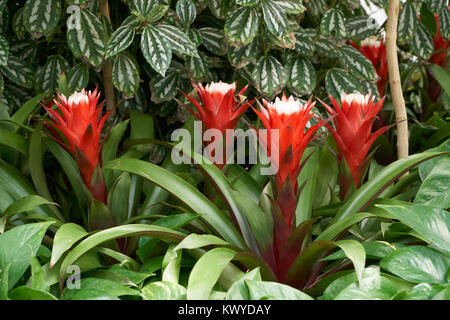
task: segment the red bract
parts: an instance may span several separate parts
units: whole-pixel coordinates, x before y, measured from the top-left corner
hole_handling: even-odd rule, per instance
[[[344,157],[347,164],[356,187],[359,187],[361,177],[368,162],[366,158],[371,147],[377,138],[387,130],[389,126],[382,127],[372,134],[372,125],[383,105],[384,98],[374,104],[374,97],[357,93],[348,95],[344,93],[341,97],[341,106],[333,97],[329,96],[334,109],[322,102],[322,103],[330,115],[335,116],[333,120],[335,125],[335,129],[328,125],[327,126],[333,136],[337,146],[339,154],[339,163]],[[343,190],[344,196],[346,190]]]
[[[193,86],[196,90],[199,101],[192,98],[183,92],[186,97],[194,106],[196,110],[186,106],[187,109],[196,119],[201,121],[204,129],[218,129],[223,135],[227,129],[234,129],[243,113],[245,112],[253,101],[241,103],[239,98],[236,98],[236,83],[230,84],[219,81],[221,82],[216,83],[212,82],[205,87],[200,83],[197,84],[193,83]],[[244,88],[237,93],[239,95],[243,95],[247,87],[246,85]],[[224,164],[220,163],[221,164],[215,164],[220,168],[222,168]],[[218,141],[214,141],[213,145],[217,144]],[[227,141],[227,143],[231,143],[231,141]]]
[[[51,120],[46,123],[46,127],[49,128],[54,138],[63,146],[72,153],[79,167],[84,182],[93,193],[94,197],[98,200],[104,202],[106,201],[106,190],[92,181],[93,175],[96,168],[99,163],[100,153],[100,139],[103,126],[111,111],[100,117],[104,102],[98,104],[100,94],[96,90],[87,93],[83,90],[80,92],[76,92],[68,98],[63,95],[58,95],[60,101],[54,99],[54,103],[61,113],[46,106],[44,106],[49,114]],[[58,133],[60,132],[63,137]]]
[[[367,59],[371,61],[380,79],[378,80],[377,85],[380,97],[384,95],[386,86],[388,81],[388,68],[386,54],[386,48],[384,42],[377,40],[373,38],[367,38],[361,42],[360,46],[357,45],[352,41],[349,43],[353,46],[363,54]]]
[[[440,31],[438,15],[436,13],[435,17],[436,23],[436,34],[433,39],[434,45],[434,49],[435,53],[431,56],[429,60],[430,62],[441,66],[445,68],[447,54],[450,46],[450,41],[444,40],[441,35]]]

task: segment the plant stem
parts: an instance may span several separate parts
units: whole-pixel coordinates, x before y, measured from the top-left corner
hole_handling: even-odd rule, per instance
[[[103,81],[104,91],[106,102],[106,106],[107,110],[114,110],[115,105],[114,88],[112,81],[112,66],[110,61],[106,60],[103,66],[102,71],[102,75]],[[99,0],[99,9],[100,13],[104,15],[108,21],[111,21],[109,11],[109,7],[108,0]]]
[[[408,156],[408,129],[407,116],[404,98],[402,92],[401,79],[399,70],[397,50],[397,29],[399,9],[399,0],[390,0],[388,8],[388,18],[386,28],[386,50],[389,76],[389,80],[396,118],[397,132],[397,144],[398,158],[400,159]]]

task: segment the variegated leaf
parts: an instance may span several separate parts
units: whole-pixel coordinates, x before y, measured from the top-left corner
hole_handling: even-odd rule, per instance
[[[444,39],[450,39],[450,9],[446,8],[446,9],[441,10],[438,16],[439,22],[439,27],[441,35]]]
[[[58,55],[54,55],[48,57],[47,61],[42,70],[43,74],[42,75],[42,80],[41,87],[44,92],[50,93],[55,91],[58,87],[58,81],[62,72],[66,73],[70,67],[67,62],[62,56]]]
[[[239,47],[230,47],[228,54],[228,58],[232,66],[238,69],[243,67],[250,63],[256,63],[256,60],[259,55],[260,49],[259,41],[255,38],[251,43],[245,46]]]
[[[196,17],[197,12],[195,4],[190,0],[178,0],[177,4],[176,5],[176,12],[178,17],[183,25],[187,28],[192,24]]]
[[[89,0],[64,0],[68,3],[66,4],[73,5],[77,5],[82,6],[86,4]]]
[[[27,0],[25,4],[23,14],[23,18],[25,29],[29,32],[35,33],[39,33],[47,35],[51,34],[57,25],[61,15],[61,0]]]
[[[448,0],[427,0],[427,2],[431,10],[435,13],[439,13],[443,10],[449,9],[448,8]]]
[[[261,1],[259,0],[235,0],[236,4],[243,6],[253,6],[259,3]]]
[[[349,18],[346,23],[346,29],[349,37],[355,40],[362,40],[371,36],[377,35],[380,27],[379,26],[374,18],[367,16],[360,16],[358,17]]]
[[[4,90],[4,80],[2,75],[0,72],[0,97],[1,97]]]
[[[5,7],[3,11],[0,11],[0,34],[6,34],[6,33],[9,29],[9,12],[7,7]],[[22,8],[17,11],[22,10],[24,9]]]
[[[275,1],[286,13],[293,14],[298,14],[303,12],[307,9],[303,5],[301,0],[275,0]]]
[[[21,40],[25,39],[26,29],[25,31],[24,20],[24,15],[23,17],[24,8],[20,8],[14,15],[12,25],[13,30],[16,36],[19,40]]]
[[[334,39],[328,36],[321,35],[320,34],[319,39],[316,40],[315,45],[316,50],[321,54],[328,56],[326,57],[334,58],[338,58],[338,52],[336,49],[338,46],[336,42]]]
[[[320,30],[323,35],[333,35],[337,38],[343,38],[347,35],[344,17],[343,13],[337,9],[329,9],[324,15],[321,20],[320,26]]]
[[[261,57],[256,64],[253,69],[251,76],[253,80],[255,88],[269,98],[271,98],[280,92],[284,88],[286,81],[286,73],[284,68],[280,62],[276,58],[272,56],[268,56],[266,57]]]
[[[171,101],[177,95],[180,81],[180,79],[178,71],[172,68],[170,68],[167,73],[165,77],[158,75],[152,78],[150,84],[150,88],[152,93],[151,100],[157,103],[160,103],[166,101]]]
[[[313,38],[308,35],[307,33],[302,30],[296,30],[298,31],[294,31],[294,34],[296,39],[294,48],[297,52],[303,56],[307,57],[312,55],[314,53],[315,49]]]
[[[167,42],[166,38],[162,37],[159,30],[154,27],[148,24],[144,29],[141,39],[141,43],[140,43],[142,52],[145,58],[152,68],[163,76],[165,75],[165,73],[169,66],[172,58],[172,53],[171,46]]]
[[[341,63],[345,66],[346,69],[356,77],[361,79],[368,80],[377,80],[378,77],[374,68],[371,62],[361,53],[354,48],[348,45],[345,45],[339,49],[339,54]]]
[[[190,70],[191,78],[195,80],[204,80],[209,70],[209,63],[206,56],[203,54],[201,54],[200,57],[188,57],[186,60],[186,67]]]
[[[67,33],[67,41],[71,50],[76,57],[83,57],[92,65],[97,68],[102,64],[105,54],[105,47],[107,40],[107,35],[103,24],[95,14],[86,9],[81,9],[78,14],[76,10],[68,19],[78,20],[78,28],[76,23],[70,23]]]
[[[124,20],[120,26],[121,27],[125,27],[125,26],[133,28],[139,28],[141,25],[141,23],[138,18],[134,15],[130,15]]]
[[[116,55],[121,52],[125,50],[130,46],[134,39],[135,35],[135,28],[128,26],[121,26],[113,33],[106,47],[106,58]]]
[[[316,86],[316,72],[311,62],[307,59],[293,55],[292,54],[286,63],[286,69],[288,76],[288,86],[296,95],[300,96],[310,94]]]
[[[8,109],[10,114],[12,114],[16,110],[20,108],[25,102],[32,98],[30,94],[26,90],[21,87],[16,86],[9,83],[5,85],[3,93],[1,97],[1,101],[6,105]]]
[[[147,18],[148,22],[155,22],[161,19],[166,13],[169,7],[168,5],[156,5],[156,6],[152,8]]]
[[[405,42],[412,39],[416,31],[418,24],[417,14],[413,6],[410,2],[405,2],[399,14],[398,23],[398,37],[399,41]]]
[[[171,25],[165,24],[160,24],[156,26],[156,28],[161,36],[168,42],[173,50],[182,53],[186,54],[190,56],[197,56],[198,54],[196,47],[194,44],[186,34],[176,27]]]
[[[432,36],[423,24],[419,23],[416,30],[415,34],[412,40],[411,47],[412,52],[425,60],[429,59],[434,49],[434,45]]]
[[[202,44],[202,37],[200,33],[197,29],[189,29],[187,32],[189,38],[195,46],[196,48]]]
[[[360,82],[356,79],[350,74],[344,70],[337,68],[331,68],[327,73],[325,79],[325,86],[328,93],[336,99],[340,99],[341,93],[348,93],[361,92]]]
[[[70,69],[67,75],[67,82],[69,87],[74,90],[79,91],[83,89],[84,88],[86,88],[89,82],[89,68],[87,64],[83,63],[79,63]]]
[[[145,20],[148,16],[153,8],[159,4],[159,0],[129,0],[128,3],[131,11],[136,15],[137,15],[140,20]]]
[[[8,59],[8,65],[0,67],[0,69],[4,76],[14,83],[22,87],[29,88],[33,88],[34,74],[33,69],[27,64],[22,60],[10,55]]]
[[[232,11],[229,15],[226,21],[224,28],[225,33],[228,39],[232,45],[240,46],[249,44],[255,37],[258,31],[259,20],[257,11],[253,7],[245,7],[238,8]]]
[[[9,44],[7,40],[4,36],[0,35],[0,66],[4,66],[7,65],[8,58],[9,54]]]
[[[113,65],[112,76],[112,80],[115,87],[120,91],[125,93],[129,96],[133,96],[137,91],[139,87],[140,81],[139,70],[135,62],[129,57],[126,54],[122,53],[115,57]]]
[[[365,94],[370,94],[375,97],[376,102],[377,101],[381,99],[376,83],[367,81],[362,81],[361,83],[362,93]]]
[[[271,0],[262,0],[261,6],[262,8],[264,20],[268,30],[273,34],[278,37],[285,35],[289,32],[289,22],[285,13],[281,7],[275,1]]]
[[[0,0],[0,13],[3,12],[3,11],[6,6],[6,4],[7,0]]]
[[[23,41],[18,41],[11,43],[10,42],[9,54],[17,57],[24,60],[29,61],[32,63],[35,61],[38,47],[36,46],[36,42],[32,40],[21,40]]]
[[[222,29],[207,27],[199,29],[199,31],[202,37],[202,43],[205,48],[209,51],[216,55],[223,55],[227,54],[228,46]]]
[[[305,1],[305,5],[307,9],[307,12],[313,16],[317,16],[323,13],[323,12],[327,6],[325,0],[308,0],[310,1]]]
[[[38,66],[35,73],[34,80],[34,87],[36,92],[40,93],[44,92],[42,84],[43,84],[43,80],[44,74],[43,69],[45,68],[42,66]]]
[[[228,11],[234,6],[234,0],[208,0],[208,5],[211,11],[216,18],[225,20],[227,16]]]

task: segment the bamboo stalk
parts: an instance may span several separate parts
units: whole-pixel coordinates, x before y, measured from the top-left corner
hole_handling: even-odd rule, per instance
[[[112,81],[112,66],[109,60],[106,60],[102,68],[102,74],[104,90],[106,105],[107,110],[114,110],[115,104],[114,87]],[[111,22],[109,11],[109,7],[108,0],[99,0],[99,11]]]
[[[390,0],[388,8],[388,16],[386,30],[386,50],[389,76],[389,80],[395,113],[397,130],[397,143],[398,159],[404,158],[408,156],[409,143],[408,140],[408,126],[406,108],[402,90],[397,51],[397,29],[399,9],[399,0]]]

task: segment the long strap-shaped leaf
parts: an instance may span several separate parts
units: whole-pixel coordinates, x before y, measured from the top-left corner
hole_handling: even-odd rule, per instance
[[[247,246],[243,239],[230,220],[210,201],[201,193],[189,183],[171,172],[151,163],[135,159],[119,158],[107,163],[103,169],[111,169],[129,172],[143,177],[165,189],[195,212],[202,214],[203,219],[208,223],[227,241],[231,244],[246,250]]]

